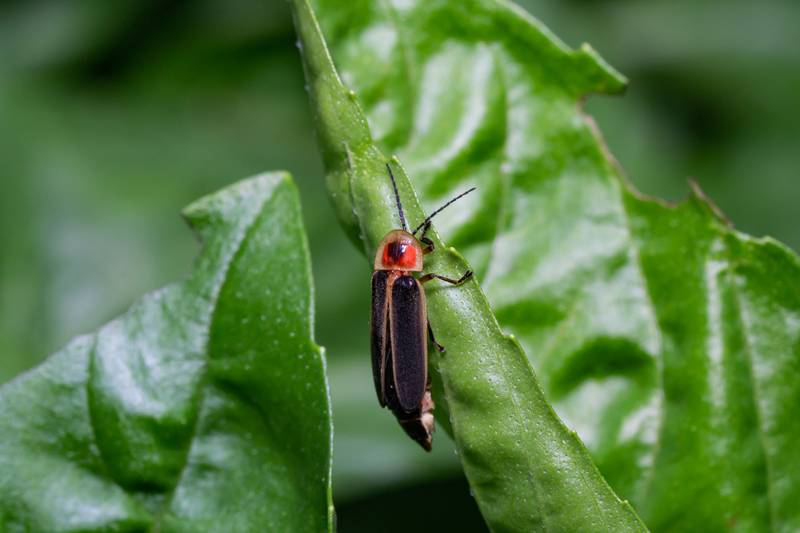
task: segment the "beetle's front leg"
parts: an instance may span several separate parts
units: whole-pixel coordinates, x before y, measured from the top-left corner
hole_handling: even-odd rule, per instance
[[[419,278],[419,283],[425,283],[433,279],[438,279],[457,286],[462,284],[470,279],[473,275],[473,271],[467,270],[460,278],[456,280],[451,278],[432,273],[426,274]]]
[[[420,236],[419,241],[426,245],[423,249],[423,254],[427,254],[432,253],[435,249],[434,242],[430,238],[426,237],[426,232],[430,229],[431,225],[431,221],[427,221],[423,227],[423,230]]]

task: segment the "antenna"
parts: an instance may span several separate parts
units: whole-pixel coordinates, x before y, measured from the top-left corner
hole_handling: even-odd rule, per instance
[[[406,221],[397,186],[391,167],[387,162],[386,167],[390,176],[394,191],[397,206],[402,226],[405,231],[408,231],[408,227]]]
[[[476,187],[472,187],[449,201],[429,215],[412,233],[412,235],[416,235],[417,232],[430,222],[432,218],[459,199],[476,190]]]

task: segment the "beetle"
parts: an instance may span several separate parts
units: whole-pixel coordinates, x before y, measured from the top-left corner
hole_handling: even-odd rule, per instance
[[[423,256],[434,251],[434,242],[425,236],[431,225],[431,219],[454,202],[473,191],[474,187],[452,199],[436,210],[411,232],[408,228],[395,179],[391,167],[387,164],[402,228],[389,231],[380,243],[375,254],[372,288],[371,349],[374,382],[380,406],[389,408],[407,434],[427,451],[431,451],[434,426],[433,408],[428,373],[428,339],[442,354],[446,349],[436,341],[427,316],[424,283],[436,279],[455,285],[460,285],[472,277],[472,271],[467,270],[458,280],[432,273],[424,274],[417,278],[413,275],[423,271]],[[415,236],[421,230],[420,238]]]

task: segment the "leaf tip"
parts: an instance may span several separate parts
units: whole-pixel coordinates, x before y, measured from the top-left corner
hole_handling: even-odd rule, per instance
[[[589,44],[589,43],[583,42],[576,53],[576,57],[578,62],[583,64],[589,81],[589,85],[586,90],[590,92],[608,94],[617,94],[623,92],[627,86],[628,81],[626,77],[605,61],[599,53]]]
[[[209,230],[217,226],[220,222],[231,218],[241,206],[253,202],[261,203],[266,198],[272,195],[277,188],[284,187],[290,187],[296,190],[291,174],[285,171],[274,171],[259,174],[234,183],[218,191],[203,197],[191,203],[181,211],[181,215],[190,227],[202,237]]]
[[[709,212],[718,221],[730,228],[733,227],[733,223],[702,189],[697,181],[692,178],[688,178],[687,181],[691,191],[691,199],[696,202]]]

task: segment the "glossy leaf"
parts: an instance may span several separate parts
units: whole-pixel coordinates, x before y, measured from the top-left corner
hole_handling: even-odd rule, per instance
[[[480,193],[436,219],[444,235],[469,258],[502,326],[520,339],[558,413],[578,432],[617,494],[630,499],[653,531],[797,531],[800,527],[800,456],[792,447],[800,438],[800,419],[794,414],[800,397],[800,261],[789,249],[770,239],[754,239],[736,232],[695,187],[689,200],[676,207],[642,197],[627,185],[591,123],[580,111],[580,101],[586,94],[620,91],[624,81],[587,46],[570,51],[532,17],[503,0],[351,2],[313,1],[345,82],[357,92],[380,150],[400,156],[427,212],[458,191],[477,185]],[[468,325],[467,316],[434,303],[431,313],[433,325],[454,335],[465,326],[456,327],[448,313]],[[495,375],[491,365],[476,365],[463,373]],[[476,386],[464,391],[464,402],[486,393]],[[449,358],[440,362],[447,381]],[[458,426],[458,409],[453,409],[454,426]]]
[[[641,531],[645,529],[629,505],[619,500],[598,472],[579,439],[564,426],[547,403],[519,343],[502,333],[479,286],[473,281],[459,287],[428,290],[428,305],[432,323],[449,352],[438,360],[438,368],[447,401],[453,435],[474,494],[489,526],[495,531]],[[311,9],[305,0],[294,1],[296,21],[329,187],[343,222],[356,232],[369,258],[385,233],[398,226],[393,194],[385,166],[386,160],[373,142],[365,119],[355,98],[340,82]],[[430,268],[442,274],[456,277],[468,267],[463,258],[433,234],[438,251],[431,256]],[[422,210],[402,168],[396,160],[392,161],[409,220],[422,220]],[[442,422],[444,409],[437,411]]]
[[[309,260],[296,190],[287,174],[266,174],[237,184],[193,204],[183,213],[205,244],[189,278],[143,297],[129,311],[92,334],[79,337],[35,369],[0,388],[0,531],[319,531],[332,529],[330,482],[330,411],[322,352],[312,341],[312,292]]]

